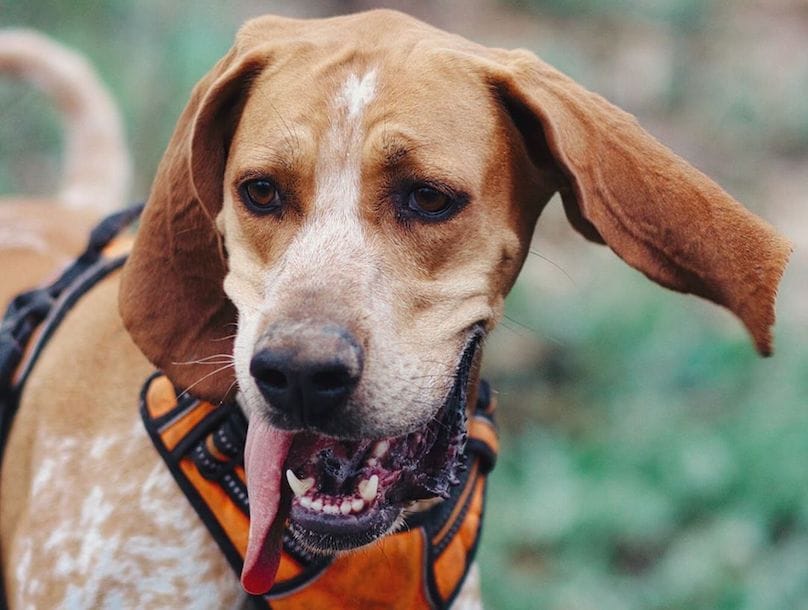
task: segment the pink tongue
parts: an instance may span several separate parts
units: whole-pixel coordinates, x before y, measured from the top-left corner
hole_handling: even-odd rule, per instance
[[[283,501],[282,494],[283,468],[294,434],[273,428],[257,417],[252,419],[248,427],[245,450],[245,467],[250,508],[250,526],[248,543],[241,578],[242,587],[250,594],[258,595],[266,593],[272,587],[279,564],[282,547],[282,538],[291,499],[290,489],[284,486]]]

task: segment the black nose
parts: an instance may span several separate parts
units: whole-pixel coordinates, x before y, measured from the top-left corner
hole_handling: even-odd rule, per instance
[[[295,323],[276,323],[268,328],[251,360],[250,371],[260,391],[272,407],[281,413],[289,424],[303,426],[316,425],[331,416],[341,407],[345,405],[351,393],[358,383],[362,371],[363,355],[362,348],[350,332],[336,325],[319,325]]]

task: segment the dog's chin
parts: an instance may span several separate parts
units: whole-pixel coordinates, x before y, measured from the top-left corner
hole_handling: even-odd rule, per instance
[[[398,529],[404,522],[405,511],[414,507],[420,500],[448,497],[453,486],[459,483],[460,472],[465,468],[466,416],[466,391],[479,336],[473,336],[468,342],[459,363],[453,389],[432,419],[423,427],[404,435],[378,440],[355,441],[334,439],[307,432],[296,434],[285,465],[293,472],[298,482],[290,481],[296,489],[289,516],[289,528],[298,543],[310,551],[328,554],[362,547]]]

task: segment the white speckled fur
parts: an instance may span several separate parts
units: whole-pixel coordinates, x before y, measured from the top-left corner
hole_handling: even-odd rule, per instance
[[[50,457],[42,461],[31,483],[30,520],[44,522],[37,537],[23,541],[22,559],[14,571],[16,586],[16,608],[45,607],[38,600],[45,592],[42,579],[30,571],[33,565],[51,565],[47,580],[51,595],[61,587],[61,600],[56,607],[72,610],[91,608],[153,608],[184,607],[217,610],[235,603],[241,597],[238,583],[188,503],[179,493],[170,474],[162,462],[155,461],[145,480],[98,477],[97,473],[119,462],[129,461],[141,452],[154,452],[138,418],[128,431],[96,438],[87,448],[80,437],[51,437],[42,433],[36,443],[46,449]],[[83,489],[84,501],[77,505],[65,504],[67,485]],[[74,469],[83,470],[89,474],[83,481],[67,480],[61,474]],[[57,524],[43,527],[55,510],[60,514]],[[139,523],[131,523],[135,513]]]

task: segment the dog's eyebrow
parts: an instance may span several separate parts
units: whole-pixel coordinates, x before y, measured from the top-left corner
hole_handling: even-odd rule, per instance
[[[414,138],[411,136],[397,133],[396,135],[386,134],[381,144],[382,159],[382,163],[384,167],[390,170],[409,165],[420,165],[423,160],[416,158],[416,152],[420,149],[426,147],[427,143]]]
[[[299,148],[288,146],[279,146],[268,144],[255,145],[250,152],[249,159],[244,160],[241,165],[252,168],[245,173],[255,174],[256,170],[269,171],[272,173],[279,172],[285,173],[291,175],[295,175],[301,164],[301,156]]]
[[[383,146],[384,158],[383,162],[386,167],[390,168],[400,165],[408,160],[412,153],[415,147],[410,144],[406,144],[402,142],[385,142]]]

